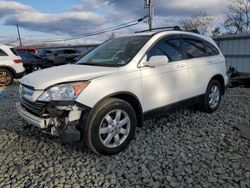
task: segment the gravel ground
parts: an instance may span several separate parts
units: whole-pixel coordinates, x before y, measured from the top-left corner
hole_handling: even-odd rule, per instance
[[[16,84],[7,88],[7,97],[0,99],[0,187],[50,187],[54,186],[63,187],[168,187],[250,187],[250,141],[241,138],[238,130],[232,128],[236,125],[250,120],[250,89],[244,88],[228,89],[220,108],[216,113],[208,114],[192,109],[181,110],[161,118],[153,119],[144,122],[144,127],[136,129],[136,137],[126,150],[117,155],[109,157],[98,156],[85,147],[78,145],[62,144],[59,140],[45,134],[35,127],[29,126],[18,116],[14,105],[18,100],[18,86]]]

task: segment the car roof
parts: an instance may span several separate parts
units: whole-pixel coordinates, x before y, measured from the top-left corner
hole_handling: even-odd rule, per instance
[[[173,30],[169,31],[149,31],[132,34],[135,36],[146,35],[150,36],[157,35],[167,34],[165,35],[170,34],[186,34],[195,36],[199,37],[203,37],[206,35],[202,35],[198,33],[191,32],[185,31],[180,31]]]
[[[151,37],[156,36],[157,38],[157,36],[161,37],[159,36],[165,36],[175,34],[185,35],[197,37],[203,39],[212,43],[214,43],[214,42],[211,38],[211,37],[197,33],[193,32],[183,31],[173,30],[169,30],[171,31],[148,31],[144,32],[136,33],[130,36],[153,36]]]

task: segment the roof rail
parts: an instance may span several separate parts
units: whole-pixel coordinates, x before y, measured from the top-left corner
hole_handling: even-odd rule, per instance
[[[148,30],[136,31],[135,33],[152,32],[151,31],[159,30],[170,31],[171,30],[182,31],[180,27],[178,26],[170,26],[168,27],[163,27],[155,28]]]
[[[154,28],[150,30],[146,30],[138,31],[134,32],[136,33],[150,32],[152,31],[158,30],[167,31],[172,31],[170,30],[177,31],[182,31],[191,32],[199,34],[201,33],[196,29],[192,30],[183,30],[178,26],[170,26],[168,27],[164,27]]]

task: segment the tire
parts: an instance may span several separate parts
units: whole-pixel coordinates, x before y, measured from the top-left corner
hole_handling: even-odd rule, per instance
[[[211,113],[217,110],[219,106],[221,101],[222,91],[221,86],[219,82],[220,81],[215,80],[211,80],[209,83],[207,88],[206,91],[204,100],[202,104],[202,109],[204,112]]]
[[[4,68],[0,68],[0,86],[7,86],[11,84],[12,84],[12,83],[14,79],[14,75],[8,70]]]
[[[96,153],[102,155],[112,155],[118,153],[126,147],[134,137],[135,128],[137,125],[137,121],[135,112],[131,105],[125,101],[118,99],[114,98],[110,98],[101,103],[94,108],[89,115],[86,123],[84,132],[85,142],[90,149]],[[115,122],[116,118],[120,120]],[[120,118],[118,117],[120,113]]]

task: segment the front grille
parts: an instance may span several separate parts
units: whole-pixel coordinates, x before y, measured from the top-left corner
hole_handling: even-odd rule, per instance
[[[45,112],[45,110],[46,104],[41,102],[33,102],[26,99],[22,97],[21,98],[21,105],[27,110],[31,113],[38,116],[42,116]]]

